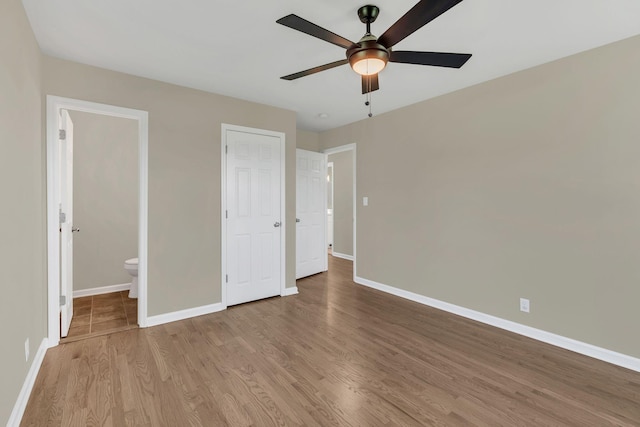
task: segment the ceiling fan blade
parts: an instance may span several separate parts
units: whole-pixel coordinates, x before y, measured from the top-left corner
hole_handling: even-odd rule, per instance
[[[347,49],[353,45],[354,43],[340,36],[306,20],[294,14],[290,14],[276,21],[277,23],[302,32],[328,42]]]
[[[374,75],[367,76],[363,75],[362,78],[362,94],[364,94],[378,90],[379,88],[378,74],[372,74]]]
[[[431,52],[405,51],[391,51],[389,62],[402,63],[436,66],[454,68],[460,68],[465,64],[472,55],[470,54],[449,53]]]
[[[349,62],[346,58],[345,60],[341,60],[330,63],[299,72],[285,76],[281,77],[281,79],[288,80],[290,81],[313,74],[346,64]]]
[[[390,48],[426,24],[439,16],[463,0],[421,0],[403,16],[381,35],[378,42],[387,48]]]

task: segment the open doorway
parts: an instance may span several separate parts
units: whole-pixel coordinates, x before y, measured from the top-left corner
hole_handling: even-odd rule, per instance
[[[112,310],[102,316],[106,322],[100,326],[105,332],[124,316],[125,323],[146,326],[147,194],[147,179],[148,113],[143,111],[65,98],[47,96],[47,196],[49,344],[53,346],[60,342],[61,335],[66,336],[72,323],[74,312],[85,315],[88,308],[85,301],[95,299],[110,303],[120,298],[123,310],[122,315]],[[128,292],[137,277],[137,305],[127,303]],[[126,265],[137,258],[137,276]],[[82,307],[73,307],[74,296],[83,302]],[[77,238],[74,251],[74,239],[82,232],[82,239]],[[114,134],[100,135],[110,129]],[[111,146],[103,146],[109,140]]]
[[[327,158],[327,165],[331,165],[328,174],[328,189],[327,204],[331,203],[331,207],[327,209],[327,219],[328,241],[332,242],[330,248],[332,256],[349,260],[354,262],[354,278],[356,269],[356,148],[356,144],[350,144],[328,149],[323,151]]]

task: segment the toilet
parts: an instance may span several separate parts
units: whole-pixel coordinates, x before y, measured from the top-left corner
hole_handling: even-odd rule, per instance
[[[138,258],[132,258],[126,260],[124,264],[125,269],[132,277],[131,287],[129,293],[129,298],[138,298]]]

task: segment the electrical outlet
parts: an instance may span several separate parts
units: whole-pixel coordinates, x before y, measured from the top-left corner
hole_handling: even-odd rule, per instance
[[[25,341],[24,345],[25,353],[25,361],[27,361],[29,360],[30,350],[30,342],[28,337]]]
[[[520,299],[520,311],[528,313],[530,312],[530,303],[529,299],[521,298]]]

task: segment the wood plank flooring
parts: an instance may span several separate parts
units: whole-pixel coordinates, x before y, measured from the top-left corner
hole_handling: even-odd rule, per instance
[[[640,426],[640,374],[354,284],[350,262],[330,257],[330,271],[298,281],[299,295],[261,301],[234,307],[219,313],[145,329],[136,329],[61,345],[48,351],[21,424],[27,426],[424,426]]]

